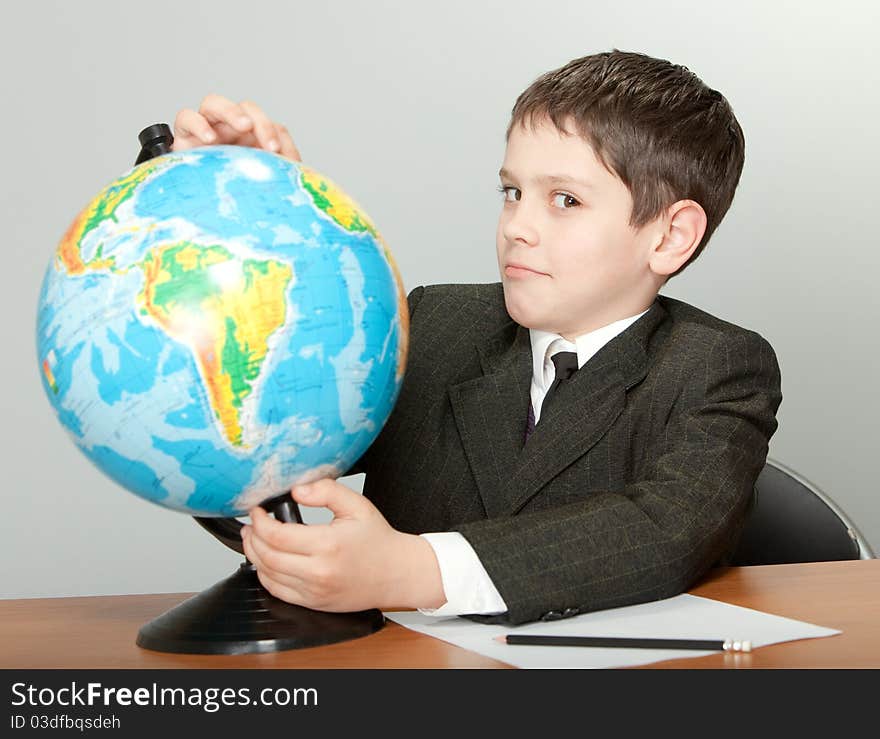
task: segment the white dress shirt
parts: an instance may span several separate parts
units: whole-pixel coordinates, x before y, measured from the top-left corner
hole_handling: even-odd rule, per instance
[[[423,614],[441,617],[465,614],[496,614],[505,613],[508,609],[472,547],[459,532],[439,532],[421,534],[432,546],[439,565],[446,603],[437,609],[417,609]],[[530,394],[536,424],[539,419],[543,400],[555,377],[555,366],[550,357],[560,351],[576,351],[579,369],[605,345],[648,311],[633,315],[577,337],[571,342],[557,334],[529,328],[533,362],[533,370]]]

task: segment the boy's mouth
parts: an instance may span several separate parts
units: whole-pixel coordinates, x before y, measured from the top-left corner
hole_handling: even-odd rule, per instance
[[[521,264],[513,262],[510,262],[505,265],[504,271],[505,275],[512,277],[524,277],[532,275],[549,276],[545,273],[543,273]]]

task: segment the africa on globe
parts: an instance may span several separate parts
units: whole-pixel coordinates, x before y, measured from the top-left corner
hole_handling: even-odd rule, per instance
[[[37,312],[37,352],[43,386],[59,420],[82,452],[101,470],[128,491],[167,508],[202,517],[236,516],[300,483],[344,474],[380,433],[398,397],[406,365],[409,319],[405,292],[394,259],[370,217],[330,179],[305,165],[265,151],[237,146],[212,146],[163,155],[138,165],[107,186],[75,218],[53,254],[43,280]]]

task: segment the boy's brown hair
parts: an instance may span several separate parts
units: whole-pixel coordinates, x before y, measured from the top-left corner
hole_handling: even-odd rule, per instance
[[[692,199],[702,206],[708,219],[704,236],[689,260],[674,274],[678,274],[697,258],[731,205],[744,163],[745,138],[731,107],[722,94],[708,87],[686,67],[643,54],[614,50],[578,58],[537,78],[516,100],[506,134],[507,140],[515,125],[533,124],[546,117],[562,132],[567,118],[572,117],[577,133],[589,143],[599,160],[629,188],[634,202],[629,224],[635,229],[647,224],[679,199]]]

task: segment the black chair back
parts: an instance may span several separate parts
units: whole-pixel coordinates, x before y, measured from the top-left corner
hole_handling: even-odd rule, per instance
[[[737,547],[728,564],[737,566],[863,559],[874,558],[870,547],[840,507],[816,486],[778,461],[768,460],[755,485],[755,496]]]

